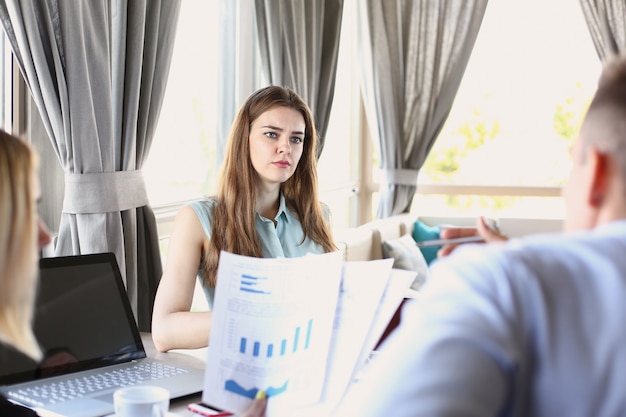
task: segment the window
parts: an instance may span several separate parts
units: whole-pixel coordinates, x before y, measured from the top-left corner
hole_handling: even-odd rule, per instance
[[[217,96],[219,43],[218,37],[219,1],[185,0],[181,6],[176,38],[165,97],[153,143],[144,167],[145,177],[151,204],[157,206],[193,199],[214,191],[214,183],[217,171],[216,150]]]
[[[489,2],[480,32],[451,113],[419,176],[418,194],[415,198],[413,208],[418,213],[428,215],[460,214],[470,216],[484,214],[499,217],[562,217],[562,201],[558,193],[568,174],[569,162],[568,149],[595,88],[601,65],[596,53],[579,4],[567,0],[514,2],[499,0]]]
[[[5,64],[7,61],[7,50],[9,49],[6,40],[4,30],[0,30],[0,55],[1,53],[0,71],[2,82],[0,85],[0,128],[6,131],[10,131],[11,126],[7,119],[6,111],[9,103],[7,101],[10,99],[11,95],[7,90],[7,86],[11,86],[10,79],[7,79],[7,69]]]
[[[16,114],[14,111],[14,71],[13,58],[9,42],[5,35],[4,29],[0,29],[0,74],[1,78],[0,89],[0,128],[8,132],[15,133],[21,133],[13,131],[13,119]]]
[[[566,0],[514,2],[495,0],[489,3],[474,50],[448,120],[420,173],[413,211],[425,216],[474,216],[481,214],[497,217],[562,217],[560,188],[567,176],[569,161],[568,147],[594,90],[601,67],[579,5]],[[155,139],[144,169],[152,206],[162,207],[214,192],[218,166],[216,144],[219,37],[219,2],[186,0],[182,6],[168,88]],[[375,187],[368,178],[376,176],[378,165],[362,135],[356,50],[353,37],[355,1],[345,1],[335,95],[323,152],[319,162],[320,196],[332,209],[334,227],[352,226],[369,220],[377,206]],[[363,204],[369,205],[364,219]]]
[[[218,169],[221,162],[217,160],[217,96],[219,77],[218,61],[220,44],[219,33],[220,15],[219,2],[207,2],[203,0],[186,0],[182,4],[167,89],[157,129],[151,150],[144,167],[146,182],[152,206],[157,208],[169,218],[182,202],[215,192]],[[357,184],[355,168],[358,164],[358,153],[354,149],[358,140],[354,125],[345,121],[353,117],[353,102],[358,101],[358,79],[352,76],[354,51],[351,26],[352,16],[345,12],[344,26],[336,85],[336,91],[324,151],[319,163],[320,197],[330,208],[333,214],[333,224],[340,227],[348,225],[354,217]]]
[[[354,23],[355,1],[347,1],[344,5],[334,96],[326,137],[325,145],[318,163],[318,173],[320,193],[320,199],[331,208],[333,226],[338,228],[356,226],[358,217],[359,191],[358,169],[360,165],[359,156],[359,88],[358,77],[354,75],[359,68],[355,68],[356,56]]]

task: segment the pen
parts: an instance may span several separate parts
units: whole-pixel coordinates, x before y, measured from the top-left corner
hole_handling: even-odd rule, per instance
[[[191,411],[206,417],[226,417],[235,415],[232,412],[216,409],[201,403],[192,403],[188,404],[187,408]]]
[[[420,247],[426,247],[441,246],[449,244],[474,243],[480,242],[484,242],[484,239],[480,236],[468,236],[464,237],[445,239],[436,239],[416,242],[416,245]]]

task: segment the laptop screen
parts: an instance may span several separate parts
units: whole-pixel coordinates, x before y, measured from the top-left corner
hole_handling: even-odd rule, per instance
[[[35,335],[44,353],[44,360],[38,363],[9,346],[0,343],[0,385],[27,381],[124,362],[146,356],[114,254],[113,253],[46,258],[40,259],[40,280],[34,320]]]

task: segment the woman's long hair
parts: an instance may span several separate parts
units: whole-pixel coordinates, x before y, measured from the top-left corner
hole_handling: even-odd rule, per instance
[[[32,330],[32,319],[37,287],[37,226],[38,218],[36,205],[33,201],[34,183],[37,173],[37,158],[31,147],[21,140],[0,130],[0,341],[9,344],[35,359],[41,359],[41,352]]]
[[[336,250],[330,228],[325,219],[318,195],[316,148],[317,144],[317,135],[310,110],[298,94],[288,88],[276,86],[270,86],[258,90],[248,97],[240,109],[234,121],[229,134],[224,162],[221,170],[211,238],[204,254],[204,278],[211,286],[215,286],[219,254],[221,250],[242,255],[257,257],[263,257],[257,234],[255,224],[256,202],[256,188],[259,178],[251,162],[249,141],[250,125],[265,112],[275,107],[286,107],[298,111],[303,117],[305,124],[305,135],[303,152],[294,174],[281,187],[287,206],[296,213],[303,227],[304,236],[321,245],[326,253]]]

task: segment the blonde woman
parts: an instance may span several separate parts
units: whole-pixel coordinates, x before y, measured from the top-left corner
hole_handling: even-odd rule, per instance
[[[316,160],[317,135],[310,109],[292,89],[270,86],[257,91],[248,98],[240,109],[233,123],[227,143],[226,153],[220,176],[217,196],[195,202],[182,208],[176,217],[169,245],[169,254],[156,296],[153,314],[152,334],[156,348],[161,351],[177,348],[196,348],[208,345],[212,312],[190,312],[196,279],[200,279],[208,302],[211,307],[216,281],[216,274],[220,250],[255,257],[296,257],[311,253],[323,253],[335,250],[329,224],[329,210],[318,200]]]
[[[11,346],[36,360],[41,360],[42,353],[32,331],[31,324],[37,285],[38,251],[50,242],[50,236],[47,229],[39,219],[37,212],[37,203],[40,197],[40,187],[37,172],[37,159],[33,150],[23,141],[0,130],[0,342]],[[0,394],[0,416],[37,416],[32,410],[13,404]]]
[[[36,360],[42,360],[42,353],[31,328],[37,287],[38,251],[50,242],[49,232],[37,215],[37,204],[41,194],[38,176],[38,165],[36,153],[27,143],[0,130],[0,343],[11,346]],[[0,393],[0,416],[23,417],[38,417],[37,413],[31,409],[12,403]],[[249,409],[240,417],[260,417],[264,415],[267,400],[262,395],[250,404]]]

